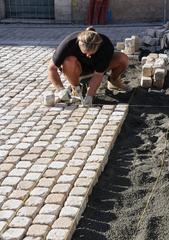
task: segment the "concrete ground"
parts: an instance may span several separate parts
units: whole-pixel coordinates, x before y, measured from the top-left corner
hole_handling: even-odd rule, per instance
[[[53,88],[47,79],[47,68],[48,62],[52,55],[54,48],[68,33],[82,29],[82,26],[73,27],[49,25],[27,25],[5,24],[0,26],[0,109],[0,233],[0,239],[22,239],[29,240],[34,239],[65,240],[70,239],[85,207],[93,187],[107,162],[108,155],[120,131],[123,122],[127,114],[128,106],[124,104],[96,106],[89,108],[80,107],[76,105],[57,104],[53,107],[47,107],[43,105],[42,100],[43,93]],[[141,34],[150,26],[130,27],[105,26],[95,28],[107,35],[114,41],[118,41],[135,34]]]
[[[78,31],[86,28],[86,26],[76,25],[60,25],[28,24],[0,24],[0,44],[11,45],[39,46],[55,46],[68,34],[74,31]],[[118,41],[123,41],[127,37],[131,37],[131,35],[138,35],[143,36],[147,28],[151,28],[156,25],[149,24],[135,25],[117,25],[111,26],[113,25],[98,26],[100,25],[94,26],[96,30],[110,37],[113,42],[114,43]]]

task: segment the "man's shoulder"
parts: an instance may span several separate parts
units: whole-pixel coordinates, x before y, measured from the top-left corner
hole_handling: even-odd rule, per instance
[[[102,36],[103,41],[110,42],[112,42],[109,37],[104,34],[100,33],[101,38]]]
[[[79,33],[80,32],[74,32],[72,33],[71,33],[65,37],[61,43],[61,44],[71,42],[69,41],[76,40]]]

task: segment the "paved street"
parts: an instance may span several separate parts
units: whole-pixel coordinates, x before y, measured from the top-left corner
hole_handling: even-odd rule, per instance
[[[86,28],[86,26],[75,25],[42,25],[22,24],[0,24],[0,44],[11,45],[15,45],[44,46],[55,46],[68,34],[74,31],[78,31],[82,30]],[[156,27],[153,25],[138,25],[132,26],[134,25],[118,26],[106,26],[95,26],[96,30],[110,37],[114,44],[118,41],[123,41],[127,37],[131,37],[133,34],[143,36],[147,28]]]
[[[40,26],[16,25],[0,25],[0,100],[0,205],[0,239],[10,240],[17,239],[30,240],[34,239],[63,240],[70,240],[91,193],[93,187],[96,183],[107,162],[109,153],[119,133],[128,111],[128,106],[124,104],[96,106],[90,108],[80,107],[74,104],[68,105],[59,103],[52,107],[45,107],[42,102],[42,97],[45,92],[54,89],[47,79],[47,66],[53,52],[53,47],[59,43],[66,34],[80,28],[65,27],[61,28],[52,26]],[[102,32],[106,32],[115,39],[114,35],[121,30],[109,28],[101,28]],[[119,38],[135,33],[136,27],[129,30],[123,30]],[[145,30],[145,26],[138,31]]]

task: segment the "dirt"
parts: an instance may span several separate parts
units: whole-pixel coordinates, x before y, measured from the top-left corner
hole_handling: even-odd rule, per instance
[[[71,240],[153,240],[169,240],[169,169],[168,165],[169,157],[169,96],[169,76],[167,76],[164,87],[165,93],[150,92],[140,87],[141,66],[139,61],[131,63],[124,77],[125,81],[134,87],[132,93],[119,93],[114,95],[107,90],[105,99],[99,98],[95,102],[111,104],[111,99],[115,98],[120,102],[129,102],[129,112],[115,145],[111,151],[108,163],[94,188],[84,212],[73,236]]]

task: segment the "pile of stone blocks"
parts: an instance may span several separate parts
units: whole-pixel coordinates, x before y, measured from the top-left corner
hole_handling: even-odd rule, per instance
[[[131,36],[130,38],[126,38],[123,42],[117,42],[116,47],[117,50],[123,52],[128,55],[134,55],[138,53],[140,49],[144,50],[148,50],[148,51],[153,53],[155,52],[159,52],[161,49],[161,39],[164,34],[168,29],[169,31],[169,23],[168,21],[165,25],[158,27],[151,28],[147,29],[145,33],[141,34],[141,36]]]
[[[133,54],[138,53],[140,46],[141,41],[140,40],[139,36],[136,36],[134,35],[129,38],[126,38],[124,42],[117,42],[116,47],[117,50],[123,52],[128,55],[132,55]]]
[[[167,22],[164,26],[156,27],[155,28],[147,29],[145,34],[141,39],[141,49],[150,51],[151,52],[157,52],[161,50],[161,39],[164,33],[168,30],[169,30],[169,22]]]
[[[167,54],[163,54],[151,53],[146,57],[143,57],[142,60],[142,71],[141,82],[141,86],[145,88],[150,88],[154,87],[158,89],[162,89],[164,84],[166,74],[167,74],[169,59]]]

